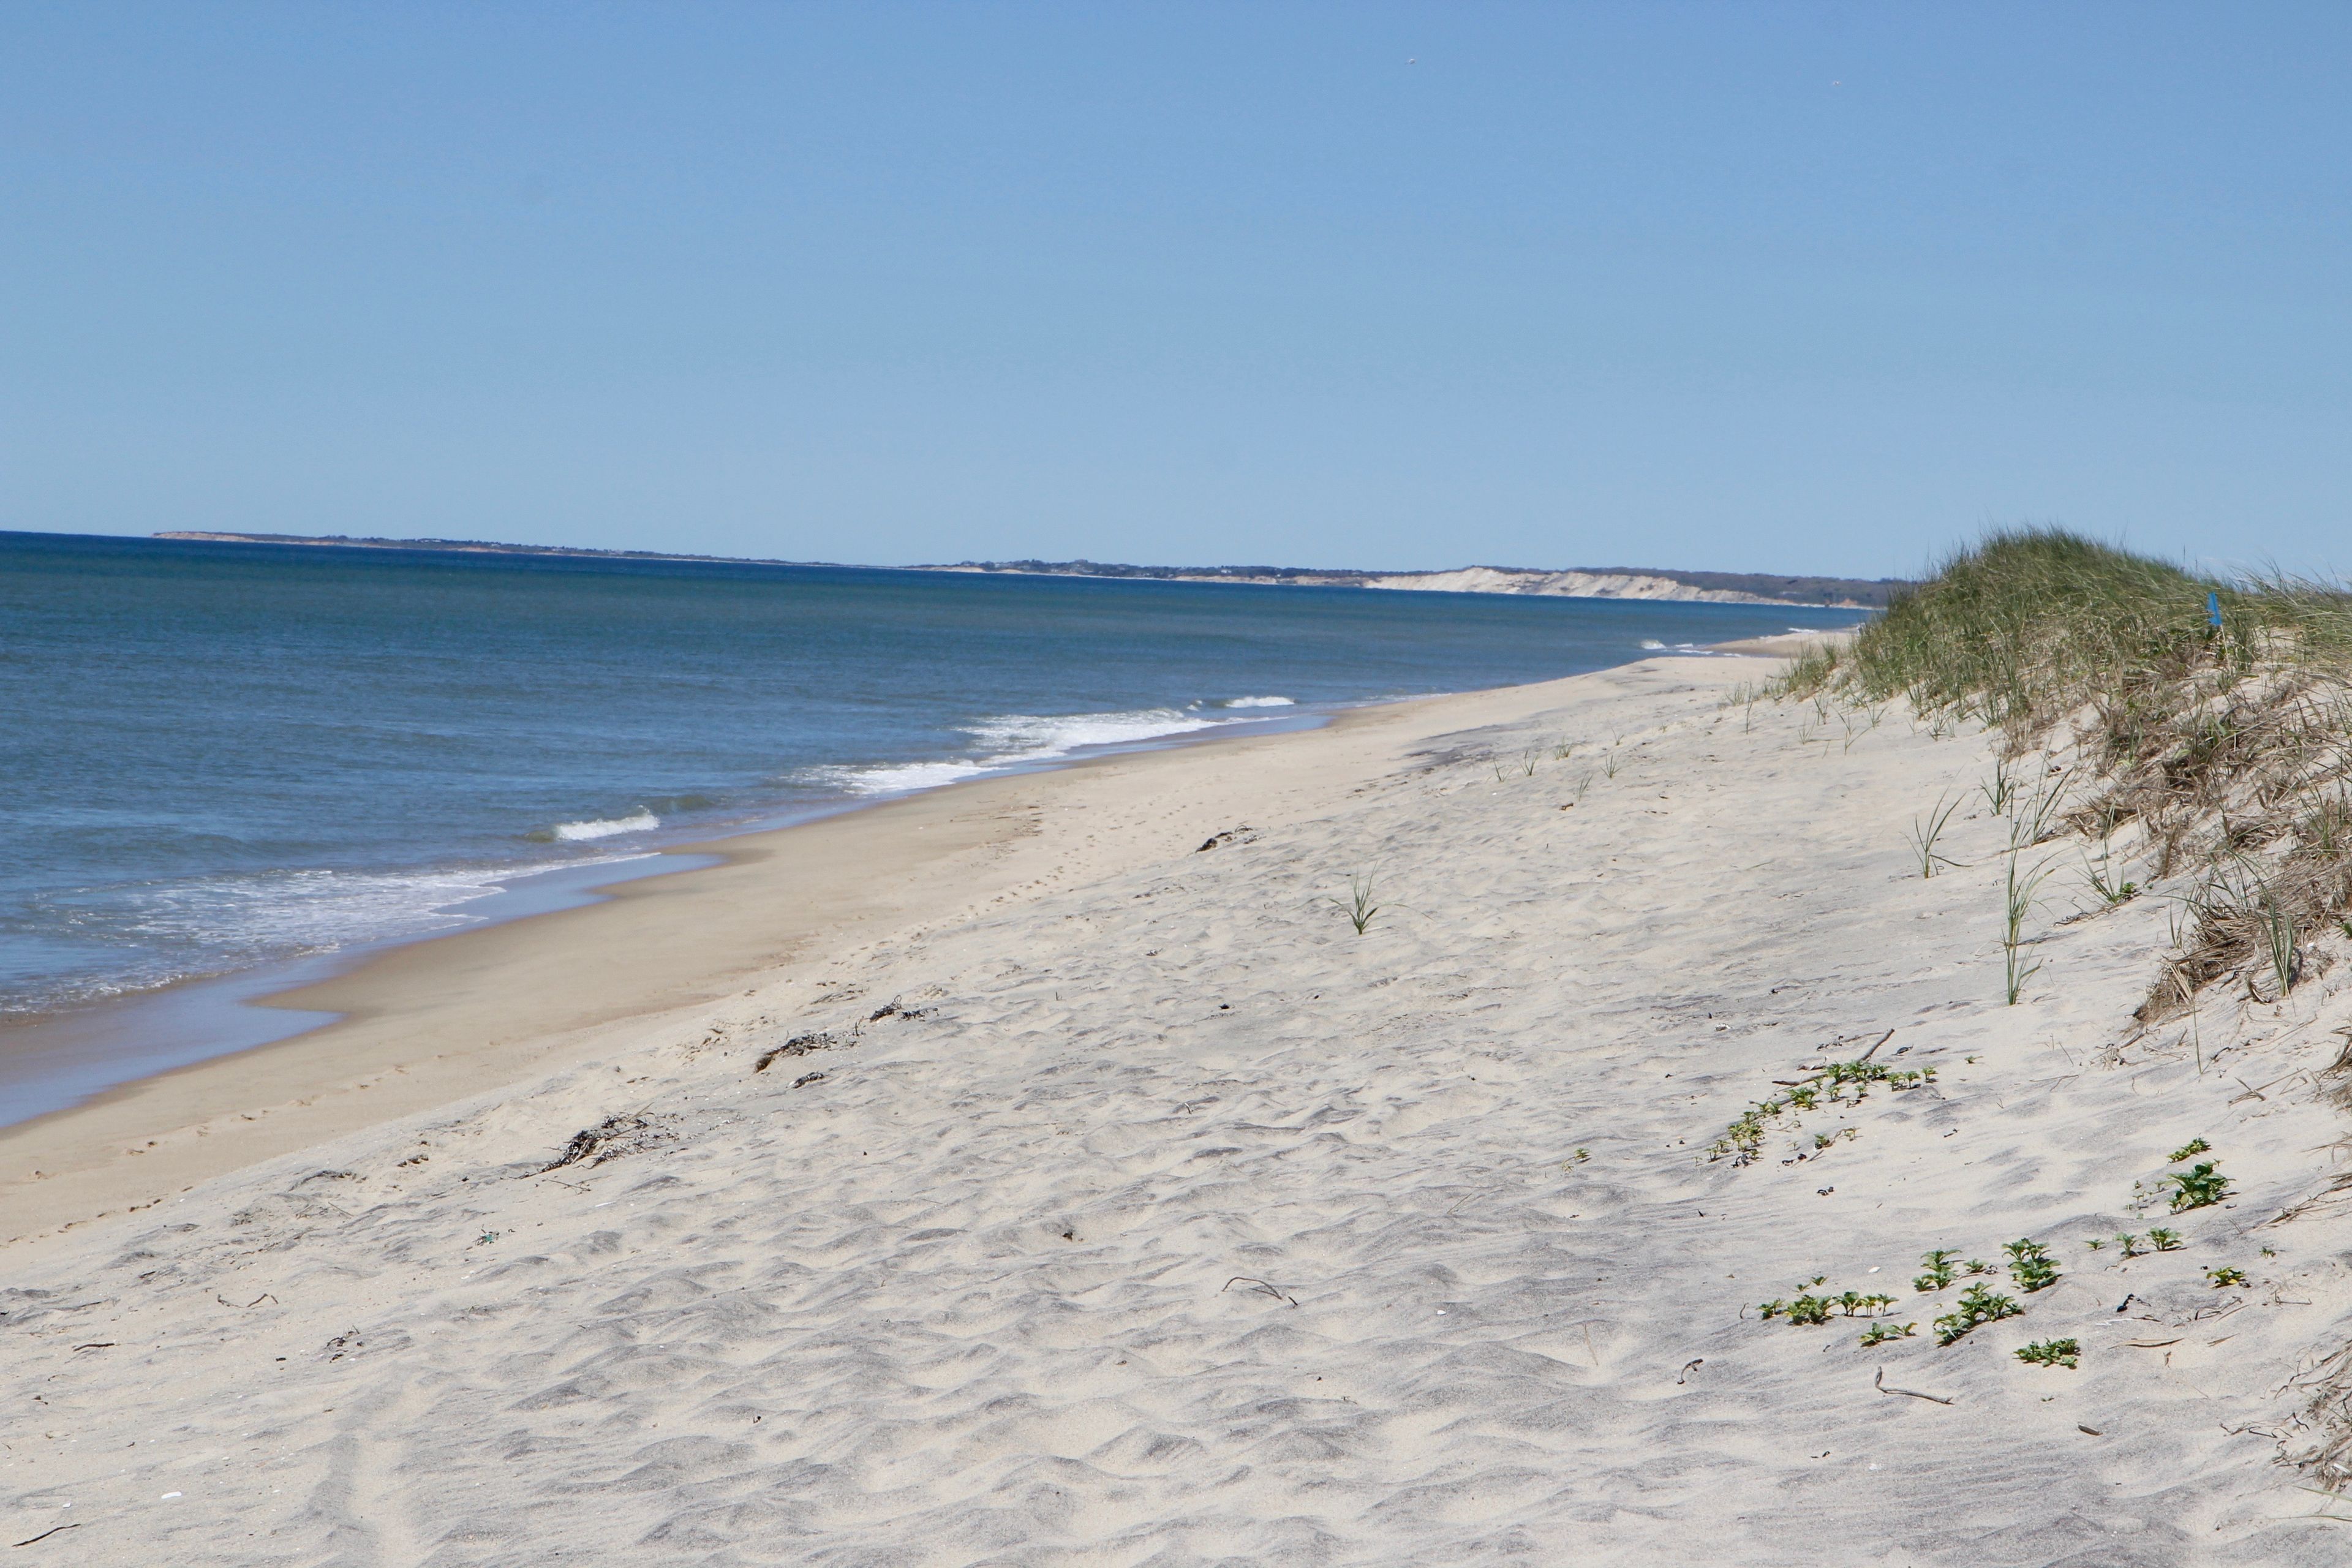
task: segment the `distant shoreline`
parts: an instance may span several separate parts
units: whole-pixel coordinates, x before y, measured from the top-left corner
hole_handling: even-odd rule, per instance
[[[1320,586],[1695,602],[1787,605],[1794,607],[1881,608],[1906,582],[1895,579],[1869,580],[1634,567],[1552,569],[1476,565],[1444,571],[1384,572],[1368,569],[1262,566],[1167,567],[1076,561],[1024,560],[915,564],[894,570],[1213,583],[1250,585]],[[170,530],[151,536],[166,541],[778,566],[836,565],[845,563],[429,538],[404,539]]]

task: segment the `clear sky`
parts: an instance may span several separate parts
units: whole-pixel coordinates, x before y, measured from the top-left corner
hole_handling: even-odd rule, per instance
[[[175,2],[0,8],[0,527],[116,533],[184,528],[468,537],[879,563],[1017,557],[1386,566],[1615,564],[1901,574],[1990,523],[2054,521],[2195,560],[2352,569],[2352,5],[207,5]]]

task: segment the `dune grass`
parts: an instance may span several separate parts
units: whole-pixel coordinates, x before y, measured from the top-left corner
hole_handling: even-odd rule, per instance
[[[1843,646],[1821,646],[1793,664],[1773,689],[1778,697],[1869,705],[1903,698],[1937,731],[1969,721],[2000,731],[2004,754],[1986,799],[2011,820],[2012,851],[2071,832],[2105,843],[2134,827],[2147,881],[2168,881],[2189,914],[2179,942],[2139,1012],[2155,1023],[2191,1005],[2199,990],[2224,980],[2243,983],[2260,1000],[2282,1000],[2298,982],[2315,933],[2343,929],[2352,904],[2352,595],[2333,586],[2281,577],[2229,583],[2057,530],[2000,531],[1956,555]],[[2075,766],[2028,784],[2015,760],[2072,748]],[[2021,983],[2013,925],[2005,946],[2010,992]]]

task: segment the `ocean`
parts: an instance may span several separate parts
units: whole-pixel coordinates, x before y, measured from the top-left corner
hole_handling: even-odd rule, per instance
[[[1194,737],[1312,723],[1349,704],[1547,679],[1625,662],[1650,651],[1857,620],[1854,611],[396,550],[372,551],[0,532],[0,1021],[44,1018],[161,988],[454,930],[517,904],[501,890],[559,868],[575,887],[662,847],[1010,769]],[[31,1070],[0,1059],[0,1121],[48,1109],[132,1069]],[[161,1058],[125,1050],[142,1072]]]

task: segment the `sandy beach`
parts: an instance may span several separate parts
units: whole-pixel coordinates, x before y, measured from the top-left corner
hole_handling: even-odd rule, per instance
[[[2281,1004],[2220,993],[2158,1027],[2133,1022],[2171,939],[2166,900],[2103,903],[2061,845],[2029,923],[2035,973],[2006,1005],[2000,941],[2007,825],[1982,796],[1991,737],[1875,710],[1744,700],[1775,659],[1661,658],[1572,679],[1360,710],[1323,731],[1205,744],[976,783],[721,847],[721,867],[625,885],[600,904],[402,949],[285,1004],[342,1011],[345,1022],[0,1133],[5,1539],[25,1563],[512,1564],[1870,1563],[2337,1563],[2352,1545],[2305,1468],[2343,1366],[2351,1234],[2333,1068],[2352,1022],[2351,971],[2319,972]],[[2231,1185],[2218,1202],[2173,1213],[2174,1152],[2201,1139]],[[1936,1325],[1974,1288],[2020,1308],[1939,1345]],[[1937,799],[1958,798],[1933,878],[1905,837]],[[2004,1247],[2036,1242],[2059,1277],[2028,1289]],[[1753,1106],[1779,1099],[1745,1159],[1721,1142]],[[2013,1352],[2070,1339],[2078,1366],[2026,1364]],[[1378,910],[1355,930],[1350,878]]]

